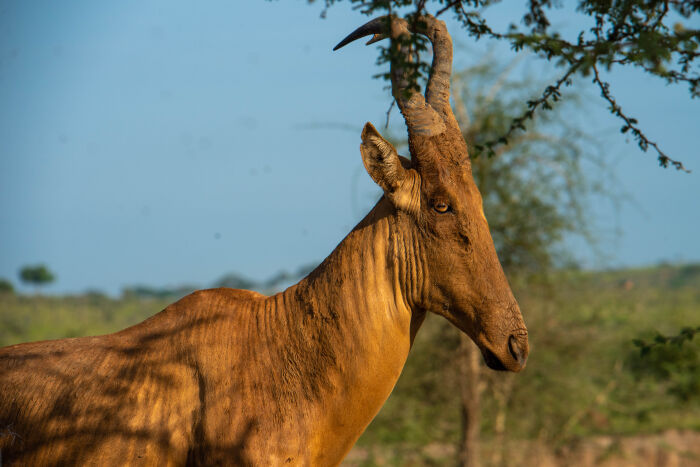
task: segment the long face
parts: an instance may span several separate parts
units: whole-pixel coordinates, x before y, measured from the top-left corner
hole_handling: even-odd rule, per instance
[[[363,132],[362,156],[368,172],[384,190],[386,197],[396,208],[397,225],[406,245],[412,245],[403,261],[411,263],[410,268],[419,271],[415,276],[420,283],[409,288],[413,291],[409,299],[414,307],[441,315],[471,337],[481,350],[488,367],[499,370],[519,371],[524,367],[528,353],[527,331],[518,306],[499,262],[482,207],[482,198],[473,180],[464,142],[460,135],[446,134],[429,138],[411,138],[411,153],[422,153],[420,157],[412,156],[412,162],[401,161],[394,148],[368,123]],[[426,153],[447,155],[449,157],[427,157]]]
[[[466,152],[450,158],[413,157],[417,161],[425,161],[415,167],[420,179],[420,207],[414,215],[414,227],[421,243],[420,255],[414,260],[420,263],[424,272],[426,296],[421,303],[426,309],[443,316],[469,335],[480,348],[488,366],[494,369],[518,371],[524,367],[528,352],[527,331],[518,306],[498,259],[483,209],[481,195],[473,179]],[[446,137],[435,141],[428,141],[411,150],[445,152]],[[450,142],[450,150],[465,148],[462,141]]]
[[[407,87],[400,61],[392,62],[392,91],[408,127],[411,162],[399,157],[394,148],[368,122],[362,133],[361,153],[366,169],[396,209],[397,224],[411,250],[404,259],[417,271],[412,297],[408,297],[414,307],[442,315],[471,337],[479,347],[489,367],[499,370],[519,371],[524,367],[529,349],[526,329],[518,306],[499,262],[482,207],[482,198],[473,180],[466,145],[449,104],[449,84],[452,56],[452,44],[444,23],[430,16],[423,16],[411,24],[397,17],[378,18],[357,29],[338,45],[336,49],[362,36],[375,35],[371,42],[390,36],[399,55],[406,36],[412,32],[427,36],[433,45],[434,59],[429,82],[424,96]]]

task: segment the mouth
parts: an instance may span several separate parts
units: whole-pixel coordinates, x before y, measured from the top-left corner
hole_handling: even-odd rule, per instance
[[[449,307],[443,306],[444,316],[459,329],[470,337],[480,350],[485,363],[491,370],[501,371],[519,372],[525,368],[529,351],[528,334],[524,324],[520,327],[514,327],[511,331],[503,333],[499,332],[490,334],[483,330],[475,333],[467,319],[457,319],[461,315],[453,312]],[[518,320],[522,323],[519,310],[516,303],[512,308],[517,312]],[[467,312],[462,315],[467,317]]]
[[[485,362],[488,367],[493,370],[500,371],[506,371],[508,370],[498,357],[488,348],[482,348],[481,351]]]

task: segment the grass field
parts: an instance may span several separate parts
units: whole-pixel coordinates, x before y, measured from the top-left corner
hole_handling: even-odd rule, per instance
[[[614,459],[627,448],[622,439],[654,439],[674,452],[682,449],[672,443],[691,443],[687,437],[700,430],[700,335],[680,345],[658,343],[642,356],[634,339],[652,342],[657,333],[673,336],[686,326],[700,327],[700,264],[604,272],[563,272],[547,282],[513,283],[530,332],[531,352],[526,371],[516,375],[482,370],[482,398],[481,449],[484,464],[535,465],[543,463],[522,453],[546,450],[551,457],[570,455],[585,441],[602,446],[596,456]],[[459,379],[456,362],[460,339],[458,332],[440,317],[430,316],[419,334],[398,385],[349,458],[348,465],[454,465],[461,427]],[[0,346],[26,341],[109,333],[140,321],[162,309],[169,301],[132,298],[114,299],[96,294],[81,296],[55,297],[0,294]],[[686,449],[679,465],[700,465],[700,457]]]

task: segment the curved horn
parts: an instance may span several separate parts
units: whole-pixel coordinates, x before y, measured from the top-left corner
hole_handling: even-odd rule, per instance
[[[366,45],[370,44],[387,37],[384,33],[386,32],[388,24],[388,16],[383,16],[374,19],[361,26],[351,33],[336,45],[333,49],[333,52],[356,40],[371,35],[375,35]]]
[[[430,15],[427,15],[419,17],[417,23],[420,26],[425,25],[425,31],[413,31],[423,34],[431,41],[433,50],[433,58],[430,75],[426,89],[426,98],[428,102],[434,109],[443,114],[454,119],[449,101],[450,95],[450,80],[452,68],[453,51],[451,38],[447,30],[445,23]]]
[[[402,68],[392,61],[391,65],[392,93],[404,117],[410,133],[420,134],[428,136],[436,135],[444,132],[446,128],[443,120],[431,106],[427,103],[422,95],[413,91],[407,91],[407,82]],[[406,20],[391,16],[383,16],[372,20],[355,30],[335,46],[333,50],[337,50],[351,42],[366,36],[373,35],[367,45],[389,37],[393,40],[397,40],[403,35],[409,34],[409,26]],[[448,92],[448,106],[449,104],[449,90]]]
[[[431,42],[433,50],[433,58],[430,75],[426,89],[426,99],[433,108],[444,115],[452,117],[449,101],[453,51],[451,38],[447,30],[444,22],[437,19],[431,15],[425,15],[417,18],[415,22],[409,23],[404,20],[398,19],[393,20],[403,22],[411,32],[421,34],[427,37]],[[356,40],[369,35],[374,35],[367,45],[389,37],[387,31],[391,26],[389,22],[390,16],[382,16],[372,20],[354,31],[334,47],[334,51]]]

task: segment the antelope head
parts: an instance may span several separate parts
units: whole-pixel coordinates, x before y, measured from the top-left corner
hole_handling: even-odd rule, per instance
[[[524,367],[529,352],[527,331],[518,306],[498,259],[483,210],[481,195],[473,179],[466,144],[450,106],[450,79],[452,63],[452,42],[443,22],[426,15],[409,22],[400,18],[389,16],[374,19],[356,30],[337,45],[334,50],[362,37],[373,35],[368,44],[389,37],[400,54],[411,33],[422,34],[432,42],[433,60],[429,79],[424,95],[409,86],[399,60],[392,60],[391,69],[392,92],[407,125],[411,161],[398,155],[396,149],[368,122],[363,129],[361,151],[363,162],[370,176],[383,189],[386,201],[393,205],[396,224],[406,246],[399,259],[407,301],[414,311],[429,311],[443,316],[471,338],[480,349],[487,365],[492,369],[518,371]]]

